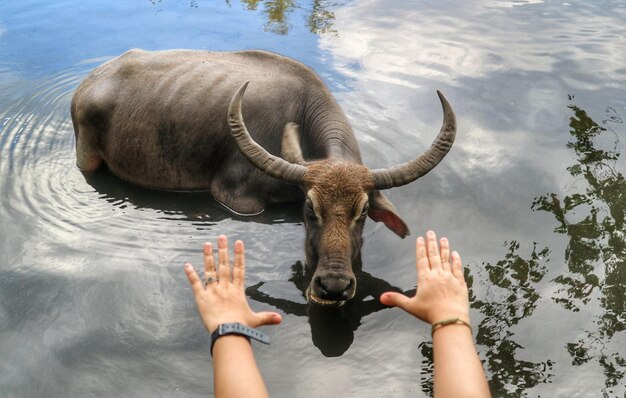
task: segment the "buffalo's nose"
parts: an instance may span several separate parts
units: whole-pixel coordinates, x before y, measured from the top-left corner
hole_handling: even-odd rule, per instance
[[[319,276],[315,278],[315,286],[318,293],[324,300],[342,301],[350,299],[353,296],[355,287],[355,278],[341,275],[327,275],[323,276]]]

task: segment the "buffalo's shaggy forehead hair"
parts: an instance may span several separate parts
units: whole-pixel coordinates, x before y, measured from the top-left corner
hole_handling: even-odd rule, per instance
[[[348,197],[373,190],[374,188],[372,177],[369,169],[365,166],[358,164],[334,161],[322,161],[313,163],[309,165],[304,178],[305,186],[310,189],[314,189],[320,196],[324,198],[324,203],[331,204],[341,202]]]

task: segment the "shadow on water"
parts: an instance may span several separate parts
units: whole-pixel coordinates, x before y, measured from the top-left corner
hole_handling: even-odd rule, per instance
[[[338,357],[345,353],[354,340],[354,332],[361,326],[361,318],[388,307],[381,304],[378,298],[383,292],[390,291],[402,292],[399,288],[392,286],[387,282],[359,269],[354,269],[357,280],[357,287],[355,297],[343,306],[336,308],[330,308],[309,304],[305,302],[297,302],[283,298],[273,297],[269,294],[261,291],[263,282],[247,288],[245,293],[256,301],[268,304],[288,314],[309,318],[313,343],[325,357]],[[292,266],[292,274],[290,280],[302,294],[302,297],[306,297],[306,292],[312,277],[312,272],[299,261]],[[410,295],[414,295],[415,289],[404,293]]]
[[[114,175],[106,167],[102,167],[92,174],[86,176],[87,183],[95,189],[103,198],[114,206],[121,208],[130,206],[139,209],[152,209],[164,214],[164,218],[172,217],[181,218],[194,222],[205,222],[212,223],[228,219],[237,219],[241,221],[249,221],[267,224],[286,223],[302,223],[302,204],[298,202],[271,206],[261,213],[253,216],[239,216],[234,214],[212,198],[208,192],[172,192],[151,190],[142,188],[127,182]]]
[[[302,294],[302,300],[294,301],[281,295],[263,289],[263,282],[247,288],[246,293],[253,300],[273,306],[285,313],[308,318],[314,344],[326,357],[335,357],[343,355],[351,345],[354,339],[354,332],[360,327],[362,318],[385,308],[377,298],[385,291],[402,291],[387,282],[361,270],[361,266],[356,266],[354,270],[358,281],[355,297],[343,306],[338,308],[329,308],[307,304],[306,299],[306,291],[312,278],[312,271],[299,261],[290,267],[292,271],[289,280]],[[132,207],[138,209],[154,209],[168,217],[204,223],[215,223],[224,219],[235,218],[246,221],[270,224],[283,223],[300,223],[302,219],[302,204],[296,203],[270,207],[259,215],[250,217],[236,216],[212,199],[208,192],[187,193],[155,191],[141,188],[122,180],[103,167],[86,178],[87,182],[107,201],[117,208]],[[414,289],[404,294],[414,295]]]
[[[622,120],[614,109],[607,108],[607,117],[602,126],[593,121],[585,111],[572,104],[567,107],[574,113],[570,118],[570,134],[573,139],[565,146],[574,152],[576,163],[566,169],[576,181],[563,197],[553,192],[534,199],[530,210],[551,212],[558,224],[554,232],[568,236],[569,240],[564,256],[568,271],[548,281],[560,285],[551,300],[576,313],[593,300],[597,300],[602,310],[593,324],[598,326],[595,330],[582,330],[580,340],[564,344],[574,366],[597,362],[605,376],[603,397],[624,395],[623,381],[626,370],[626,361],[622,352],[612,340],[615,334],[626,330],[626,242],[625,237],[626,183],[624,176],[616,167],[619,138],[608,124],[623,124]],[[519,254],[520,243],[514,240],[503,243],[507,250],[503,259],[493,264],[484,262],[478,272],[465,271],[470,293],[471,308],[480,312],[483,318],[476,328],[476,343],[485,359],[484,366],[490,376],[489,384],[494,397],[518,397],[539,384],[551,382],[555,362],[549,358],[535,362],[520,359],[520,349],[525,349],[516,341],[514,328],[525,318],[530,318],[541,299],[539,286],[546,274],[551,250],[534,243],[531,255],[526,259]],[[423,358],[421,388],[428,396],[433,394],[432,376],[433,372],[432,343],[424,342],[419,345]],[[486,293],[478,299],[474,293],[477,287],[485,287]],[[599,148],[609,139],[613,143],[610,149]]]

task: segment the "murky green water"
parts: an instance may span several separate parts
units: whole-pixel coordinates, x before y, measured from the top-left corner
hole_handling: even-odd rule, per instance
[[[223,233],[247,241],[249,294],[255,309],[274,307],[284,314],[283,326],[268,329],[274,344],[254,347],[272,396],[416,397],[432,394],[430,328],[394,309],[383,309],[374,298],[388,288],[414,289],[413,238],[431,228],[450,239],[467,264],[472,290],[472,321],[494,396],[534,396],[626,397],[626,275],[624,123],[626,116],[626,2],[500,1],[270,1],[44,1],[0,2],[0,396],[5,397],[163,396],[198,397],[213,393],[209,345],[182,272],[183,261],[201,262],[201,244]],[[203,194],[174,194],[140,190],[103,171],[87,182],[74,166],[73,135],[68,106],[74,88],[96,65],[134,47],[149,49],[191,48],[215,50],[264,49],[290,56],[312,67],[327,82],[353,124],[366,164],[375,169],[408,160],[429,145],[439,128],[442,114],[434,90],[443,90],[456,111],[459,127],[453,150],[435,170],[417,182],[386,192],[414,233],[402,241],[379,224],[367,223],[357,298],[339,312],[309,308],[301,294],[307,278],[303,270],[303,232],[297,206],[275,208],[254,219],[233,217]]]

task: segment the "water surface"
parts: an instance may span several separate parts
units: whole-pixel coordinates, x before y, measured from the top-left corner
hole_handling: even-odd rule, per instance
[[[626,97],[626,2],[498,1],[393,2],[378,0],[348,1],[221,1],[184,0],[57,2],[30,0],[0,3],[0,393],[4,397],[164,396],[197,397],[213,394],[208,336],[199,319],[181,267],[186,260],[201,265],[201,244],[222,234],[245,241],[248,252],[248,291],[253,309],[276,309],[284,314],[283,326],[266,329],[273,339],[271,347],[255,345],[256,355],[272,396],[416,397],[432,395],[432,349],[428,327],[395,309],[385,309],[375,300],[384,289],[414,290],[414,237],[430,228],[448,237],[467,265],[476,342],[495,396],[541,396],[624,397],[626,364],[626,267],[624,149]],[[414,234],[402,241],[379,224],[367,222],[357,299],[338,312],[308,307],[301,291],[306,282],[303,247],[304,232],[297,205],[274,208],[252,219],[232,216],[205,194],[163,193],[136,188],[102,170],[87,181],[74,165],[73,132],[68,110],[73,90],[93,68],[131,48],[156,49],[187,48],[214,50],[264,49],[290,56],[312,67],[330,87],[354,126],[366,165],[383,168],[410,159],[430,145],[442,121],[435,90],[443,90],[455,109],[459,127],[453,150],[435,170],[415,183],[386,192]]]

